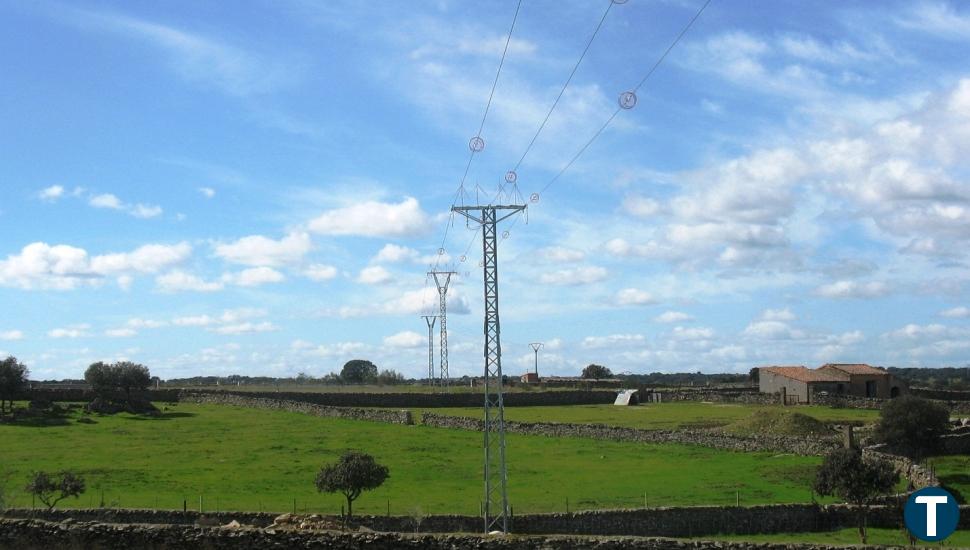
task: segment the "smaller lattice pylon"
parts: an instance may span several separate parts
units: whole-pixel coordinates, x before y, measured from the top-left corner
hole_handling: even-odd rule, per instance
[[[421,317],[425,320],[428,328],[428,334],[429,338],[428,345],[428,349],[429,353],[428,358],[428,384],[433,387],[435,378],[434,373],[433,332],[433,328],[438,317],[434,315],[422,315]]]

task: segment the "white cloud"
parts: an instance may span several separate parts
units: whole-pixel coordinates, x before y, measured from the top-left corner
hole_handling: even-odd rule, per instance
[[[60,198],[64,195],[65,191],[64,187],[60,185],[53,185],[46,188],[39,192],[38,196],[43,200],[54,201]]]
[[[0,331],[0,340],[7,341],[11,341],[20,340],[24,339],[24,333],[19,330],[8,330],[6,331]]]
[[[397,237],[418,236],[427,232],[430,228],[429,220],[416,199],[408,197],[398,204],[369,201],[328,211],[309,222],[308,229],[315,233],[327,235],[352,235],[370,237]]]
[[[743,335],[760,339],[775,340],[794,340],[804,338],[805,336],[804,332],[791,328],[787,322],[773,320],[754,321],[748,325],[743,332]]]
[[[312,245],[309,235],[304,232],[294,232],[279,240],[275,240],[259,235],[248,236],[231,243],[215,245],[215,255],[230,262],[253,266],[263,266],[276,267],[299,262],[311,250]]]
[[[148,319],[139,318],[131,318],[126,322],[126,326],[134,329],[145,328],[151,329],[160,328],[167,326],[168,322],[164,321]]]
[[[157,289],[162,292],[166,292],[170,293],[183,291],[210,292],[218,291],[223,289],[223,283],[215,281],[207,281],[195,275],[180,270],[176,270],[156,277],[155,281]]]
[[[820,286],[816,290],[816,294],[823,297],[830,298],[873,298],[883,296],[889,293],[889,288],[884,282],[874,281],[864,283],[855,281],[842,280]]]
[[[678,326],[673,329],[672,337],[679,340],[711,340],[714,336],[714,330],[706,327],[686,327]]]
[[[397,263],[407,261],[413,261],[419,258],[420,254],[417,250],[404,246],[389,243],[384,246],[372,260],[375,263]]]
[[[118,197],[109,193],[94,196],[89,200],[89,204],[93,207],[98,208],[114,209],[119,210],[123,208],[123,203]]]
[[[322,264],[312,264],[303,271],[304,276],[314,281],[320,282],[329,280],[334,278],[337,276],[338,272],[337,268],[333,266]]]
[[[656,215],[660,210],[660,203],[653,199],[636,195],[629,195],[623,199],[622,205],[622,209],[626,212],[635,216],[647,218]]]
[[[155,205],[148,205],[140,203],[134,204],[127,204],[115,195],[111,193],[105,193],[93,196],[89,199],[88,204],[95,208],[118,210],[124,210],[130,215],[138,218],[147,219],[157,217],[163,213],[163,209],[159,206]]]
[[[253,287],[271,283],[278,283],[285,280],[285,276],[280,272],[269,267],[256,267],[243,270],[238,273],[224,274],[221,280],[226,283],[244,287]]]
[[[62,328],[55,328],[47,332],[48,337],[58,339],[74,339],[88,336],[87,330],[91,327],[87,324],[80,324]]]
[[[683,312],[675,311],[667,311],[654,318],[655,321],[662,323],[677,323],[692,320],[691,316]]]
[[[188,243],[183,242],[173,245],[150,244],[142,246],[129,253],[115,253],[96,256],[91,259],[91,271],[100,274],[112,274],[132,271],[142,273],[153,273],[183,262],[191,255],[192,249]]]
[[[645,343],[645,337],[640,334],[615,334],[606,336],[591,336],[584,338],[581,344],[583,348],[594,349],[608,347],[618,346],[639,345]]]
[[[762,320],[771,321],[791,321],[796,318],[789,308],[785,308],[783,309],[767,309],[762,312],[761,317]]]
[[[198,315],[196,316],[184,316],[173,319],[172,323],[177,326],[208,326],[216,323],[218,320],[208,315]]]
[[[236,335],[241,334],[266,332],[279,330],[273,323],[266,321],[257,323],[249,322],[219,326],[214,328],[206,329],[212,332],[224,335]]]
[[[414,331],[403,331],[384,338],[382,343],[386,346],[396,348],[413,348],[422,347],[427,344],[426,337]]]
[[[965,318],[970,317],[970,308],[963,306],[960,306],[952,308],[940,312],[939,315],[944,317],[951,318]]]
[[[607,269],[597,266],[586,266],[578,268],[558,270],[540,275],[540,282],[544,284],[563,285],[581,285],[594,283],[604,280],[607,276]]]
[[[382,284],[390,281],[392,277],[389,271],[381,266],[369,266],[361,270],[359,275],[357,281],[363,284]]]
[[[198,187],[198,192],[208,199],[212,198],[216,195],[216,191],[212,188],[208,187]]]
[[[138,334],[137,331],[131,328],[118,328],[114,329],[109,329],[105,330],[105,336],[116,338],[124,338],[136,336]]]
[[[618,305],[646,305],[656,303],[656,299],[648,292],[634,288],[626,288],[616,292],[615,301]]]

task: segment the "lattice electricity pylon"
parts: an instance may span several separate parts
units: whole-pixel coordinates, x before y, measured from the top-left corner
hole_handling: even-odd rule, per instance
[[[433,276],[439,293],[439,319],[440,335],[439,339],[440,353],[439,372],[440,384],[447,387],[449,378],[448,363],[447,318],[446,317],[446,295],[450,281],[451,275],[457,275],[457,272],[433,270],[427,273]],[[442,276],[439,280],[439,275]]]
[[[422,315],[421,317],[425,320],[428,328],[429,340],[429,350],[428,363],[429,373],[428,378],[430,387],[434,385],[433,340],[433,328],[437,319],[437,316],[431,315]]]
[[[485,310],[484,329],[485,340],[484,349],[485,364],[484,369],[485,392],[484,415],[485,419],[484,434],[485,461],[484,466],[485,500],[483,511],[485,534],[498,529],[507,534],[509,510],[507,491],[507,477],[505,447],[504,407],[502,380],[498,284],[497,234],[496,229],[497,223],[524,210],[526,205],[480,205],[472,206],[451,207],[453,211],[458,212],[481,225],[483,242],[483,265]],[[493,504],[498,500],[499,508],[493,515]],[[480,217],[476,217],[472,212],[480,213]],[[500,217],[498,211],[504,212]]]

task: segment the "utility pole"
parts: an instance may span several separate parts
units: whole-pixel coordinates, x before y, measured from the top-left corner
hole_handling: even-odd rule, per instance
[[[530,344],[535,354],[535,374],[538,379],[538,350],[544,346],[544,344],[540,342],[534,342]]]
[[[433,328],[437,319],[437,316],[431,315],[422,315],[421,317],[425,319],[428,329],[429,340],[428,371],[428,378],[430,387],[434,385],[433,341]]]
[[[485,419],[484,434],[485,461],[484,466],[485,500],[483,507],[485,534],[499,529],[504,533],[508,532],[509,515],[505,445],[504,406],[502,380],[498,286],[497,223],[525,210],[526,205],[480,205],[452,207],[452,211],[457,212],[482,226],[484,294],[485,311],[484,326],[484,370],[485,392],[484,415]]]
[[[449,378],[448,363],[447,322],[446,313],[446,294],[449,286],[451,275],[457,275],[457,272],[451,271],[441,271],[433,270],[427,273],[433,276],[439,293],[439,319],[440,335],[439,339],[440,353],[439,371],[440,381],[440,385],[447,386]]]

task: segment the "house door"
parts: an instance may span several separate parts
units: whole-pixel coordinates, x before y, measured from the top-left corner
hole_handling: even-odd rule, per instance
[[[876,397],[877,393],[877,381],[866,381],[866,397]]]

